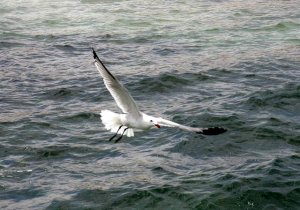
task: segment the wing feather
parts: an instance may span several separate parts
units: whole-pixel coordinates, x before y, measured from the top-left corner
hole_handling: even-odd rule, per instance
[[[157,118],[157,120],[156,120],[159,125],[169,127],[175,127],[179,128],[183,130],[195,132],[202,132],[202,128],[196,128],[183,125],[172,121],[161,118]]]
[[[191,127],[183,125],[180,124],[172,121],[161,118],[157,118],[156,121],[159,125],[163,126],[172,127],[176,127],[181,129],[184,130],[199,133],[197,134],[210,135],[216,135],[221,134],[227,131],[225,128],[219,127],[201,128]]]
[[[118,106],[122,111],[123,113],[127,113],[132,115],[135,116],[139,116],[140,112],[134,100],[127,89],[118,81],[116,77],[112,75],[110,71],[106,68],[102,61],[99,58],[96,53],[94,49],[91,50],[93,50],[93,54],[95,61],[95,65],[97,69],[102,77],[105,85],[108,90],[114,99]]]

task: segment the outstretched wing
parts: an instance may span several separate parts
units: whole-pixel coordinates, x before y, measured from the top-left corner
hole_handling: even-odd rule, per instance
[[[108,90],[114,99],[118,106],[123,112],[123,113],[127,113],[130,114],[134,116],[139,116],[140,112],[134,100],[126,88],[118,81],[116,77],[114,77],[111,73],[104,65],[97,55],[94,49],[92,49],[93,51],[93,56],[95,60],[95,65],[97,69],[102,77],[105,85]]]
[[[172,121],[161,118],[156,118],[156,122],[161,126],[174,127],[180,128],[180,129],[192,132],[197,132],[195,133],[206,135],[216,135],[221,134],[227,131],[225,128],[218,127],[204,128],[199,128],[191,127],[179,124]]]

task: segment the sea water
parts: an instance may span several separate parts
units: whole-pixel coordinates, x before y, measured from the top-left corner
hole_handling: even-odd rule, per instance
[[[15,0],[1,1],[0,14],[0,209],[212,209],[299,209],[300,200],[300,5],[298,0],[282,1],[196,0],[167,1],[111,0]],[[105,130],[100,120],[99,111],[105,109],[120,112],[93,64],[92,46],[107,67],[130,91],[140,109],[150,115],[159,116],[190,126],[206,127],[219,126],[227,128],[228,132],[217,136],[203,136],[172,128],[162,128],[136,134],[133,138],[124,137],[117,145],[107,140],[114,134]]]

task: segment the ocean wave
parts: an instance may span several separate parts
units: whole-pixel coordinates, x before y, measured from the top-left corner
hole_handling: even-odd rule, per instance
[[[104,158],[107,156],[111,157],[120,155],[121,154],[116,151],[110,151],[104,152],[106,151],[102,149],[100,150],[98,148],[87,146],[79,146],[69,145],[65,145],[49,146],[45,146],[42,148],[31,146],[26,147],[26,151],[27,155],[23,160],[24,161],[32,161],[44,159],[62,159],[60,160],[71,158],[78,158],[78,157],[82,158],[82,160],[85,158]],[[99,153],[100,151],[100,156],[99,157]]]
[[[76,97],[81,97],[82,93],[84,92],[81,87],[76,86],[72,85],[74,86],[63,87],[53,88],[46,89],[37,93],[39,94],[35,96],[38,97],[43,97],[44,99],[51,100],[57,100],[64,101],[72,99]]]
[[[294,22],[288,21],[290,22],[279,22],[279,23],[264,27],[258,30],[273,31],[283,31],[293,29],[298,29],[300,25],[300,24]]]
[[[151,187],[144,189],[135,189],[122,193],[122,189],[105,191],[98,189],[93,190],[89,189],[81,190],[79,193],[69,200],[62,200],[64,201],[54,200],[47,208],[48,210],[65,208],[70,209],[78,208],[78,206],[83,206],[90,209],[128,209],[126,208],[135,209],[260,209],[276,207],[295,209],[299,206],[299,202],[297,198],[300,193],[300,188],[295,187],[285,188],[286,190],[281,192],[258,188],[247,188],[247,184],[261,183],[259,179],[254,179],[250,181],[245,180],[242,182],[229,182],[222,188],[227,191],[226,195],[223,194],[221,189],[211,192],[206,185],[204,181],[198,180],[198,185],[189,190],[189,187],[165,185],[156,187]],[[102,199],[108,197],[110,199]]]
[[[300,188],[296,188],[288,192],[287,194],[279,192],[275,192],[265,189],[266,190],[253,189],[243,190],[244,186],[237,183],[232,183],[230,189],[234,188],[235,189],[231,196],[222,196],[217,193],[209,196],[209,198],[203,199],[200,204],[195,207],[198,209],[275,209],[279,208],[286,209],[286,208],[291,209],[296,209],[300,202],[296,200],[299,195]],[[293,200],[295,202],[290,202]]]
[[[100,115],[95,113],[89,112],[82,112],[78,113],[68,116],[61,117],[61,121],[62,120],[66,122],[75,122],[79,121],[81,122],[83,120],[98,120],[100,117]]]
[[[0,49],[3,48],[10,48],[24,46],[25,44],[18,42],[14,42],[0,41]]]
[[[5,191],[1,193],[0,198],[2,200],[14,200],[15,202],[19,202],[25,200],[31,199],[44,196],[46,192],[43,190],[38,188],[32,189],[30,186],[29,188],[19,189],[9,190],[5,190]]]
[[[287,156],[274,158],[272,161],[256,160],[255,165],[249,172],[249,166],[254,164],[247,164],[240,166],[238,170],[233,170],[221,176],[216,180],[214,185],[215,191],[219,191],[219,193],[213,193],[207,198],[203,200],[205,204],[210,203],[213,208],[213,206],[221,206],[225,209],[237,209],[235,208],[243,209],[248,208],[259,209],[263,209],[269,206],[294,209],[300,203],[296,198],[300,194],[299,181],[297,178],[297,167],[299,164],[299,155],[289,155]],[[205,206],[199,205],[200,208]],[[263,161],[260,164],[259,161]],[[245,169],[245,175],[243,172]],[[296,202],[291,202],[293,200]]]
[[[69,44],[66,44],[62,45],[54,45],[54,47],[62,51],[67,52],[72,52],[77,51],[76,47],[73,46]]]
[[[193,197],[190,193],[186,192],[182,188],[174,186],[165,185],[160,187],[155,187],[147,189],[135,189],[121,195],[118,194],[118,190],[112,191],[105,191],[98,189],[92,190],[88,189],[82,190],[73,198],[69,200],[61,201],[56,200],[51,203],[47,208],[49,210],[54,209],[58,209],[63,208],[72,209],[77,206],[84,206],[90,209],[128,209],[130,206],[130,209],[155,209],[157,206],[161,209],[182,209],[187,206],[189,202],[193,201]],[[106,197],[110,199],[102,199]]]
[[[128,84],[128,86],[132,86],[137,88],[142,92],[167,92],[174,91],[174,89],[178,90],[179,89],[186,86],[191,86],[196,83],[200,81],[208,80],[210,77],[207,75],[200,73],[189,73],[179,74],[163,73],[155,77],[147,77],[142,79],[137,82],[132,83]]]
[[[271,107],[278,108],[291,109],[293,108],[295,104],[300,104],[300,85],[299,85],[295,83],[289,83],[280,88],[274,90],[270,90],[260,91],[256,92],[250,96],[246,103],[250,105],[251,107],[257,109],[255,108]]]
[[[51,91],[53,92],[52,95],[58,97],[64,97],[72,94],[72,91],[70,89],[66,88],[60,88],[57,90],[58,89]]]

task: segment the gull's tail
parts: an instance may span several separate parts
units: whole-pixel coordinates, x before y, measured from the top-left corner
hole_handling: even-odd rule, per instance
[[[122,134],[126,128],[126,126],[122,126],[122,122],[121,119],[121,115],[108,110],[102,110],[100,114],[102,123],[104,124],[106,129],[112,131],[110,132],[114,133],[118,132],[118,134]],[[134,136],[134,132],[132,128],[128,128],[125,132],[124,135],[126,135],[129,137],[130,137]],[[121,125],[121,129],[119,129],[120,127]]]

